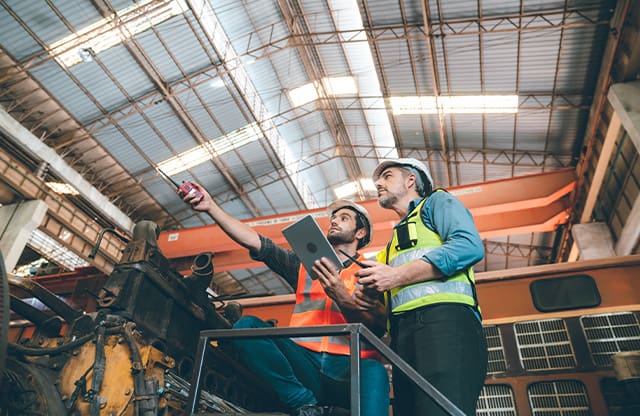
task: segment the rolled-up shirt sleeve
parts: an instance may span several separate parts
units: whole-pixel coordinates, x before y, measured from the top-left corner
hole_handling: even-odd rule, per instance
[[[442,246],[435,248],[424,255],[422,259],[436,266],[445,276],[450,276],[471,266],[483,259],[484,255],[484,246],[470,212],[457,198],[446,192],[434,192],[425,203],[421,212],[421,217],[426,226],[437,233],[443,242]]]
[[[261,246],[259,250],[249,250],[250,256],[253,260],[264,262],[271,270],[284,278],[292,287],[294,291],[296,290],[299,270],[301,262],[295,252],[283,248],[277,245],[270,239],[260,234]]]

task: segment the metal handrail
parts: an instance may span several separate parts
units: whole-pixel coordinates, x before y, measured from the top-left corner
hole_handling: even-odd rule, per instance
[[[433,399],[444,411],[453,416],[465,416],[465,414],[407,363],[368,329],[363,324],[354,323],[352,324],[297,327],[234,329],[210,330],[201,330],[195,360],[195,366],[191,381],[187,406],[187,415],[193,415],[197,409],[201,387],[201,381],[205,359],[206,347],[211,340],[235,338],[272,338],[339,335],[349,335],[350,343],[350,411],[352,416],[360,416],[360,364],[361,336],[395,367],[404,374],[425,393]]]

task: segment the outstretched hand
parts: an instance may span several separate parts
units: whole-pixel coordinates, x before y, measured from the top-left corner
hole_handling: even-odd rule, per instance
[[[191,205],[192,208],[197,211],[207,211],[214,203],[212,198],[206,190],[200,185],[191,181],[192,186],[200,193],[190,193],[182,196],[183,201]]]

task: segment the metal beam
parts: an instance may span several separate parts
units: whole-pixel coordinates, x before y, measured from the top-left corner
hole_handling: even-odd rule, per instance
[[[102,227],[63,196],[55,193],[46,186],[43,181],[3,150],[0,148],[0,180],[10,187],[19,192],[24,199],[29,200],[41,199],[47,204],[48,210],[47,215],[39,229],[86,261],[93,262],[94,266],[103,272],[108,273],[113,269],[113,264],[119,262],[124,246],[123,242],[111,235],[105,235],[98,255],[92,260],[87,258]]]
[[[43,142],[54,150],[71,166],[87,179],[115,205],[126,214],[136,213],[141,218],[168,216],[167,212],[151,197],[137,181],[133,178],[98,143],[61,105],[57,100],[49,96],[40,83],[25,74],[21,79],[12,81],[5,89],[0,91],[7,112]],[[111,185],[114,178],[119,178],[126,174],[128,179],[125,188],[136,193],[136,198],[124,201],[117,190]],[[66,133],[70,138],[82,137],[82,142],[72,148],[68,147],[62,150],[56,149],[56,143]],[[11,68],[16,62],[0,49],[0,67]],[[84,163],[85,159],[80,160],[80,155],[91,154],[91,161]],[[79,82],[67,68],[66,73],[75,82]],[[45,49],[46,46],[33,33],[29,32]],[[43,111],[42,117],[35,115],[34,110]],[[159,213],[152,216],[150,212]],[[45,106],[38,104],[47,102]],[[27,26],[24,30],[29,31]]]
[[[308,36],[288,35],[278,37],[280,23],[262,26],[238,41],[238,45],[247,45],[246,49],[237,52],[240,57],[249,56],[260,58],[283,50],[293,44],[297,45],[309,43],[313,46],[362,42],[368,42],[373,44],[403,40],[419,40],[424,38],[425,32],[423,23],[378,25],[374,28],[354,30],[344,30],[316,32]],[[528,32],[553,29],[589,27],[609,24],[609,20],[595,20],[588,15],[589,9],[574,8],[569,10],[572,22],[568,23],[558,20],[557,16],[566,12],[562,9],[538,11],[482,17],[473,17],[461,19],[446,19],[442,21],[436,20],[432,22],[434,37],[476,35],[480,33],[505,33]],[[0,76],[0,84],[16,74],[25,73],[46,63],[69,50],[63,48],[53,51],[49,48],[43,48],[43,50],[27,57],[7,68]],[[119,28],[125,20],[130,20],[125,16],[120,16],[122,20],[105,22],[113,28]],[[104,27],[96,27],[88,34],[88,38],[93,38],[103,31]],[[255,39],[269,39],[265,43],[257,46],[251,41]],[[13,10],[3,3],[8,12],[13,14]],[[137,17],[145,17],[138,10]]]
[[[125,232],[130,233],[133,228],[133,223],[130,218],[114,205],[102,194],[61,158],[58,154],[32,134],[0,106],[0,130],[7,138],[15,143],[26,153],[36,159],[44,162],[64,181],[75,188],[85,200],[91,203],[93,207]]]
[[[545,265],[478,273],[475,276],[479,301],[482,311],[484,325],[493,325],[540,319],[564,318],[584,315],[636,311],[640,310],[640,279],[636,279],[640,272],[640,255]],[[601,303],[596,307],[550,312],[541,312],[535,308],[531,296],[530,286],[533,281],[567,276],[585,273],[594,279],[601,297]],[[280,326],[287,326],[295,300],[294,294],[266,297],[241,299],[237,301],[243,305],[245,314],[255,315],[264,319],[277,318]]]
[[[615,84],[610,87],[607,97],[626,132],[632,140],[637,150],[640,151],[640,80]]]
[[[302,203],[301,207],[316,207],[318,204],[314,194],[308,186],[305,178],[299,175],[295,167],[297,163],[290,155],[287,144],[274,124],[272,119],[252,81],[246,71],[243,65],[239,65],[228,74],[252,118],[257,124],[278,161],[288,171],[288,178]],[[213,8],[209,3],[203,0],[188,0],[188,4],[194,12],[194,17],[202,29],[202,31],[219,57],[226,63],[227,60],[235,61],[237,54],[221,25]],[[253,212],[259,211],[240,187],[237,191],[247,208]]]
[[[614,149],[622,134],[625,130],[634,144],[637,152],[640,152],[640,97],[640,81],[630,81],[632,82],[614,84],[608,89],[607,98],[613,110],[596,167],[579,223],[589,222],[604,179],[605,174],[609,167],[609,162]],[[633,204],[631,211],[615,245],[616,255],[629,255],[640,240],[640,197],[637,197]],[[579,255],[576,244],[574,243],[569,255],[568,261],[574,261]]]
[[[318,82],[328,74],[321,56],[320,52],[313,43],[307,40],[311,38],[309,25],[301,4],[300,0],[278,0],[278,4],[289,31],[294,34],[300,39],[300,43],[296,45],[297,52],[310,80]],[[364,176],[352,147],[351,144],[355,142],[351,138],[345,122],[334,100],[324,100],[323,116],[336,145],[341,147],[347,157],[343,162],[346,171],[349,179],[357,184],[359,196],[364,197],[364,191],[359,184],[359,180]],[[320,81],[317,87],[324,92],[324,96],[329,96]]]
[[[578,206],[573,219],[574,223],[581,215],[581,208],[578,204],[589,186],[587,173],[591,168],[590,164],[593,150],[597,139],[597,133],[605,106],[609,86],[611,82],[612,70],[623,30],[631,4],[631,0],[621,0],[616,3],[616,7],[610,22],[606,46],[603,55],[595,91],[583,140],[583,149],[576,168],[578,179],[576,190],[573,194],[572,206]],[[576,252],[577,248],[574,242],[569,248],[570,226],[564,232],[562,242],[558,244],[558,259],[566,258],[573,259],[577,258]]]
[[[574,170],[566,169],[553,172],[455,187],[450,189],[470,210],[474,216],[475,223],[483,238],[532,232],[554,231],[558,225],[567,222],[569,211],[567,195],[571,192],[575,184]],[[218,225],[206,226],[182,230],[162,232],[159,238],[159,245],[165,256],[174,259],[189,257],[207,251],[216,253],[215,262],[216,272],[221,271],[255,267],[261,264],[251,260],[246,249],[238,245],[227,236]],[[287,245],[281,232],[282,228],[308,214],[314,215],[321,227],[327,228],[328,219],[323,209],[315,209],[253,219],[244,221],[261,234],[272,239],[278,244]],[[374,252],[385,247],[394,225],[398,220],[394,212],[379,207],[376,199],[358,202],[370,212],[374,230],[372,244],[365,251]]]
[[[611,85],[608,95],[609,100],[624,129],[635,145],[636,153],[640,152],[640,81],[633,81],[625,83]],[[633,204],[631,211],[616,243],[615,250],[617,255],[630,255],[640,239],[640,196],[637,196]]]

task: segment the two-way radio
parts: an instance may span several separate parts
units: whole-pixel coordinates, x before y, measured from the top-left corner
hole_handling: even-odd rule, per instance
[[[160,169],[158,167],[156,170],[160,173],[166,178],[177,188],[178,192],[181,196],[191,195],[198,199],[203,197],[202,193],[197,190],[191,182],[187,181],[183,181],[182,184],[179,184],[169,176]]]

